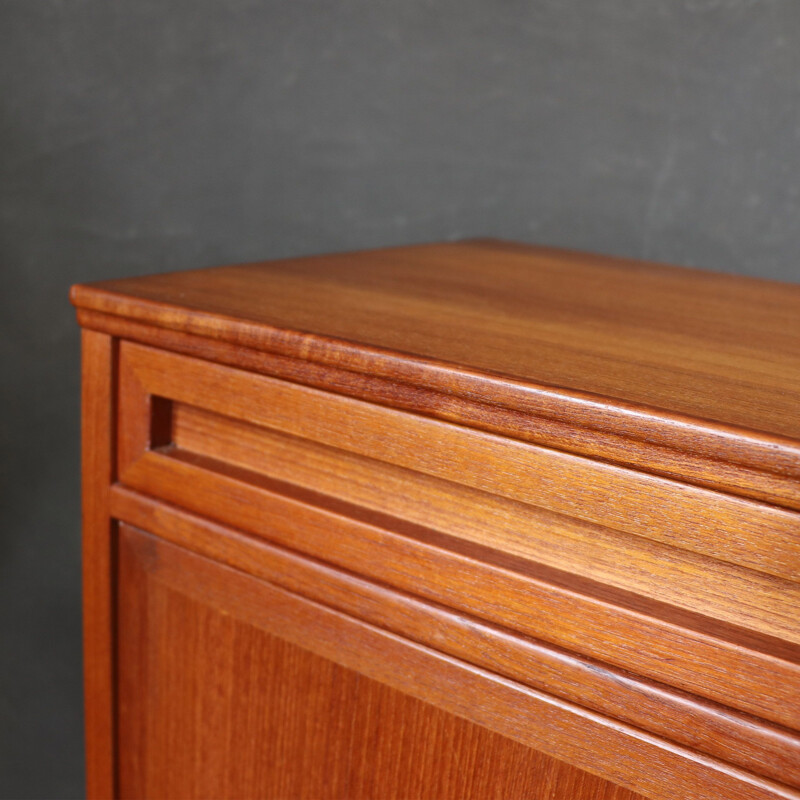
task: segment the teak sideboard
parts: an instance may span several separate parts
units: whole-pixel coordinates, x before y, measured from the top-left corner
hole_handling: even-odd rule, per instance
[[[91,798],[489,798],[743,800],[800,796],[800,286],[494,241],[477,240],[214,268],[75,286],[71,295],[83,330],[83,486],[86,726],[89,794]]]

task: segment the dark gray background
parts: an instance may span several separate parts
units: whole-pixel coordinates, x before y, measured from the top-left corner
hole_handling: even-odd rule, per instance
[[[481,235],[490,235],[797,281],[800,246],[800,4],[795,0],[716,0],[503,2],[489,0],[324,2],[49,0],[0,0],[0,351],[2,355],[0,513],[0,791],[6,797],[79,797],[83,789],[79,597],[78,332],[66,295],[71,282],[237,261]]]

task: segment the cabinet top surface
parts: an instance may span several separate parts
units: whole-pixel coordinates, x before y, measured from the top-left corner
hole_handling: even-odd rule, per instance
[[[231,266],[108,281],[74,287],[72,299],[78,307],[263,350],[313,358],[320,352],[352,369],[359,355],[390,370],[391,364],[419,364],[458,375],[485,376],[494,384],[566,394],[593,403],[600,403],[766,434],[785,444],[800,437],[800,286],[593,255],[493,241],[475,241],[406,247]]]

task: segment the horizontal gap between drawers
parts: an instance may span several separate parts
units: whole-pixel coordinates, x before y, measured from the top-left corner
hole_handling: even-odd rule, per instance
[[[775,674],[795,683],[796,633],[786,612],[791,607],[786,582],[765,573],[794,573],[792,533],[800,516],[790,512],[480,432],[222,366],[123,342],[120,347],[119,476],[130,486],[270,539],[275,533],[259,518],[273,479],[264,475],[264,452],[257,453],[257,462],[231,457],[231,450],[242,446],[240,425],[261,435],[301,444],[300,465],[309,452],[335,454],[329,474],[336,476],[345,462],[403,478],[393,496],[420,486],[440,493],[410,498],[411,522],[397,509],[334,489],[323,503],[348,507],[346,514],[404,531],[419,529],[448,540],[456,547],[497,553],[507,543],[524,548],[499,555],[537,571],[567,577],[566,583],[587,592],[580,602],[616,604],[607,623],[621,613],[658,657],[646,654],[643,674],[727,702],[719,686],[737,687],[738,678],[725,676],[725,671],[743,672],[750,696],[733,700],[741,708],[777,721],[793,719],[799,712],[778,700],[786,686],[775,687]],[[170,455],[151,449],[186,437],[186,413],[238,426],[234,434],[221,437],[222,452],[211,452],[208,428],[200,431],[204,443],[191,446],[212,457],[170,449]],[[432,531],[427,515],[413,516],[442,502],[451,508],[469,497],[477,519],[491,504],[490,521],[475,542],[451,525],[453,517],[445,516],[439,532]],[[681,662],[682,647],[655,642],[653,634],[663,626],[707,648],[700,671]],[[608,528],[572,514],[598,514],[596,499],[620,496],[624,512]],[[584,653],[618,664],[628,664],[630,648],[616,652],[599,631]],[[679,492],[665,512],[676,528],[646,527],[659,518],[656,499]],[[535,517],[540,524],[538,553],[532,553],[525,527]],[[570,543],[589,575],[582,575],[572,559],[559,556],[558,548]],[[682,577],[701,586],[688,601],[674,585]],[[625,579],[626,552],[640,559],[638,577]],[[562,630],[548,638],[571,649],[573,633]],[[670,599],[684,608],[661,602],[658,587],[673,584]],[[697,553],[710,547],[724,551],[725,558]],[[319,471],[306,483],[319,492]],[[704,586],[719,575],[719,591]],[[688,524],[699,519],[707,528],[697,531]],[[506,524],[515,509],[518,530]],[[758,570],[737,568],[736,561],[758,566]],[[707,525],[721,524],[715,538]],[[572,623],[582,629],[586,621],[578,616]],[[279,481],[298,479],[279,472]],[[760,590],[753,591],[753,581],[762,581]],[[371,474],[361,483],[369,489]],[[741,599],[755,600],[750,608]]]

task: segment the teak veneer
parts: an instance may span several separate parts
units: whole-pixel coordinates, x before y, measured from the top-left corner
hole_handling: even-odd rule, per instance
[[[75,286],[71,294],[83,331],[84,624],[88,787],[90,797],[436,798],[800,798],[800,286],[493,241],[470,241],[207,269]]]

